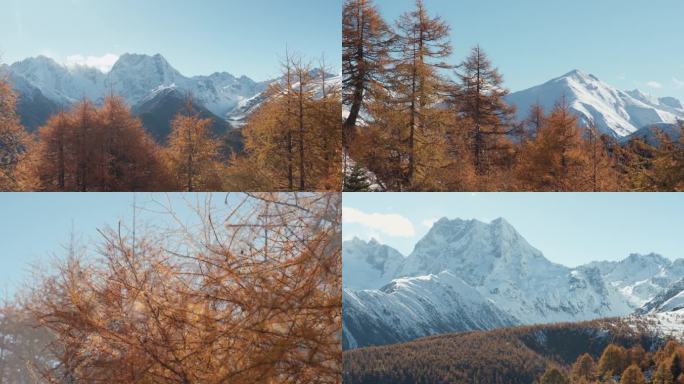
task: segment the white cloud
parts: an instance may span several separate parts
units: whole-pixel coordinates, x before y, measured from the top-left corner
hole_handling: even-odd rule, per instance
[[[94,56],[84,56],[79,54],[73,55],[67,57],[64,64],[71,67],[76,66],[83,66],[90,67],[98,69],[103,72],[109,72],[120,56],[110,53],[108,53],[100,57]]]
[[[675,77],[673,77],[672,80],[674,84],[675,89],[680,89],[684,88],[684,80],[681,80]]]
[[[421,221],[421,224],[426,227],[431,229],[435,222],[436,222],[440,219],[432,217],[434,218],[425,219]]]
[[[663,88],[663,85],[660,83],[656,81],[650,81],[646,83],[646,87],[647,86],[651,88],[659,89]]]
[[[342,213],[343,223],[351,223],[359,224],[371,230],[391,236],[400,237],[411,237],[415,235],[415,231],[413,225],[410,220],[405,217],[398,214],[367,213],[355,208],[347,207],[343,207]]]

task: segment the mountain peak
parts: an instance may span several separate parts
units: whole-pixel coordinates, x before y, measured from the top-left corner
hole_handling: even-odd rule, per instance
[[[579,69],[574,69],[556,79],[562,79],[571,78],[583,81],[584,82],[595,82],[600,81],[597,77],[591,74],[589,74]]]
[[[558,102],[565,101],[570,111],[578,117],[581,124],[592,121],[600,132],[618,138],[626,137],[642,128],[662,123],[669,124],[675,124],[677,118],[684,119],[684,110],[673,106],[681,104],[669,99],[664,101],[659,101],[637,90],[625,92],[616,88],[581,70],[575,69],[562,76],[533,87],[506,95],[506,101],[517,108],[517,117],[520,122],[528,118],[527,114],[531,106],[540,104],[546,113],[550,113]]]
[[[655,253],[642,254],[638,253],[631,253],[625,260],[628,262],[649,262],[661,265],[666,265],[670,264],[670,261],[662,255]]]

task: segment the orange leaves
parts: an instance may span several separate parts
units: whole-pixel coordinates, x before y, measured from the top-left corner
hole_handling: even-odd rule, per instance
[[[54,358],[61,364],[42,372],[55,380],[68,376],[78,381],[91,382],[107,378],[108,382],[203,383],[282,383],[339,383],[341,310],[339,194],[254,194],[225,208],[220,220],[224,225],[215,226],[207,214],[201,217],[202,227],[190,229],[181,226],[172,232],[149,232],[135,239],[115,231],[104,231],[104,245],[100,247],[101,260],[77,257],[78,252],[71,247],[71,256],[32,293],[29,309],[42,326],[54,335],[54,347],[63,352]]]

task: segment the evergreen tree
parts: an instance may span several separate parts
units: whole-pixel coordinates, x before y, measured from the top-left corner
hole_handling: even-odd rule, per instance
[[[349,175],[345,178],[344,191],[347,192],[368,192],[371,185],[367,178],[365,170],[358,164],[354,164],[351,170]]]

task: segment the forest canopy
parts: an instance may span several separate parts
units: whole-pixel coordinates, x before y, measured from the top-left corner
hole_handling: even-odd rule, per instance
[[[522,122],[514,118],[515,109],[506,103],[507,90],[502,75],[481,46],[475,45],[461,62],[453,62],[452,27],[443,18],[431,15],[423,0],[416,0],[414,7],[393,21],[385,20],[373,0],[346,0],[343,13],[343,103],[344,109],[345,191],[365,190],[369,181],[375,190],[400,191],[684,191],[684,134],[678,140],[660,133],[656,144],[637,137],[624,142],[598,131],[592,121],[583,123],[572,113],[566,100],[555,100],[555,108],[546,111],[539,105],[532,105]]]

